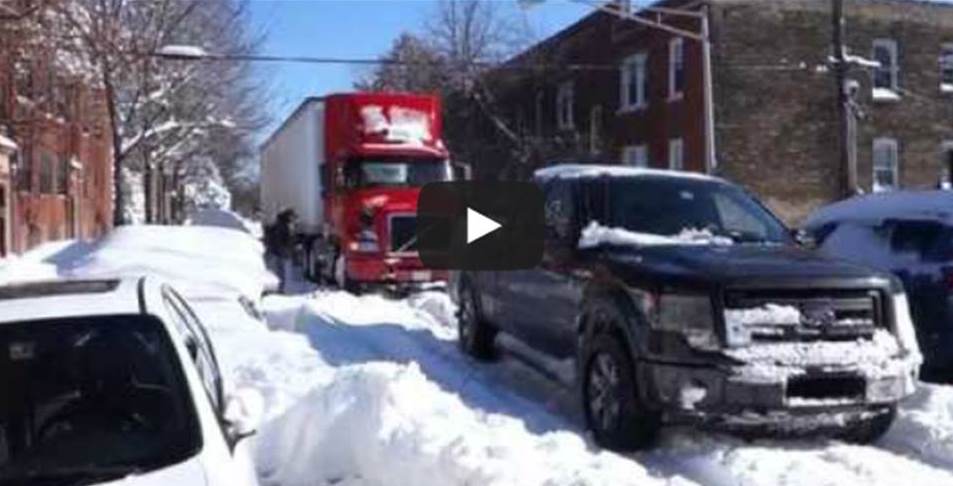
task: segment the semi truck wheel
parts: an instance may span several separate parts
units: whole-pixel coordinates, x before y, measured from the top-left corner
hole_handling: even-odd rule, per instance
[[[347,276],[346,267],[346,260],[344,255],[340,253],[335,260],[334,269],[334,281],[340,289],[344,290],[353,294],[358,295],[361,293],[361,286]]]

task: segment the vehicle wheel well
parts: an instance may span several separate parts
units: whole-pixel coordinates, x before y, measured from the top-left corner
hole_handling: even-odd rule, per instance
[[[595,336],[605,333],[611,335],[627,345],[631,353],[636,349],[632,340],[633,327],[643,322],[640,314],[629,296],[620,288],[608,288],[604,287],[587,292],[583,308],[584,310],[580,317],[577,329],[578,336],[581,341],[591,340]],[[598,308],[597,302],[603,302],[614,307],[626,322],[617,322],[607,328],[607,324],[592,319],[591,312]]]

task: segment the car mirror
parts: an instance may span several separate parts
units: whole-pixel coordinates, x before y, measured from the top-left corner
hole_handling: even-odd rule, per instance
[[[264,398],[256,389],[244,388],[236,391],[227,398],[224,415],[224,419],[227,424],[232,447],[243,439],[254,435],[264,418]]]

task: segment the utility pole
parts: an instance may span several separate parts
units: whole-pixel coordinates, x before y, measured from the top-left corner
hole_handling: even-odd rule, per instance
[[[832,0],[832,18],[834,63],[839,129],[839,155],[841,196],[846,198],[856,194],[857,183],[856,152],[852,146],[856,141],[856,122],[851,104],[849,89],[847,83],[848,64],[846,55],[845,34],[845,23],[843,0]]]

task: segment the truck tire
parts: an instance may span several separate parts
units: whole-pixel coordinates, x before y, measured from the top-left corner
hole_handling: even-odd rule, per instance
[[[458,345],[464,353],[480,361],[493,361],[497,356],[494,344],[497,331],[483,318],[475,292],[471,285],[465,284],[460,287],[459,294],[458,325]]]
[[[333,278],[339,289],[346,291],[355,295],[359,295],[362,293],[362,289],[361,285],[348,277],[346,270],[346,260],[344,255],[338,254],[334,261],[333,272]]]
[[[581,353],[583,361],[580,385],[584,412],[588,428],[593,434],[597,444],[609,450],[625,452],[649,447],[654,441],[661,426],[660,415],[645,405],[640,397],[632,360],[623,343],[613,334],[601,333],[594,336]]]
[[[889,430],[895,419],[897,414],[897,406],[891,405],[881,413],[871,418],[862,421],[849,427],[842,436],[845,441],[857,444],[869,444],[875,442],[883,436]]]

